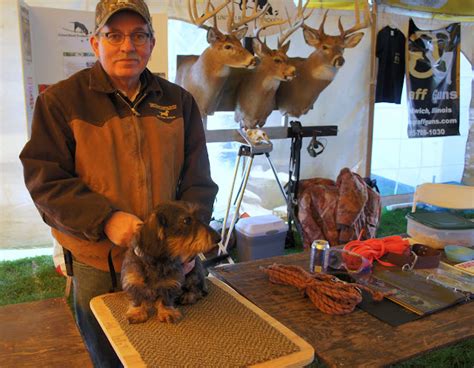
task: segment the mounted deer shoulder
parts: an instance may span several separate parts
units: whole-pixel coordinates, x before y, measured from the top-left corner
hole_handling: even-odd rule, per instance
[[[325,34],[324,29],[324,25],[327,15],[327,10],[325,14],[318,30],[303,24],[303,34],[306,43],[316,49],[306,58],[290,58],[290,63],[296,67],[296,77],[290,82],[281,84],[276,94],[276,102],[281,114],[297,117],[305,114],[310,110],[322,91],[332,82],[340,68],[344,65],[345,61],[343,54],[345,49],[355,47],[361,40],[364,34],[361,32],[353,33],[365,27],[369,24],[369,13],[368,6],[365,6],[364,23],[358,23],[348,30],[344,30],[339,17],[338,26],[341,35],[334,36]]]
[[[275,50],[270,49],[259,37],[261,31],[271,26],[279,25],[287,21],[275,21],[266,23],[262,21],[259,27],[256,31],[256,36],[253,40],[253,48],[260,61],[257,67],[244,76],[238,90],[236,106],[234,118],[243,127],[248,128],[263,127],[267,118],[271,113],[275,106],[275,94],[281,82],[287,82],[292,80],[295,76],[296,67],[289,64],[287,53],[290,45],[289,41],[285,43],[289,36],[293,33],[303,24],[304,18],[304,11],[308,3],[308,0],[303,8],[301,0],[299,0],[298,11],[294,22],[288,17],[289,28],[281,34],[278,40],[278,48]]]
[[[239,43],[248,30],[246,24],[264,14],[266,8],[259,12],[255,11],[248,17],[245,12],[246,4],[244,0],[242,16],[239,22],[234,22],[234,7],[232,1],[232,10],[229,11],[227,25],[227,34],[220,32],[216,24],[215,16],[222,8],[227,6],[232,0],[228,0],[216,8],[207,0],[206,13],[199,18],[195,1],[188,0],[188,8],[191,20],[195,24],[202,28],[207,29],[207,40],[209,45],[200,56],[185,56],[178,59],[178,68],[175,82],[190,92],[194,97],[203,116],[213,114],[219,104],[224,84],[230,73],[230,68],[254,68],[256,64],[256,58]],[[214,16],[214,27],[209,27],[203,23]]]

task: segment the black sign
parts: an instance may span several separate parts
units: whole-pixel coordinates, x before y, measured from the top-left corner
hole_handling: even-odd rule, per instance
[[[418,29],[410,18],[407,57],[407,87],[409,115],[408,134],[409,138],[416,138],[446,136],[459,135],[459,108],[460,104],[459,81],[460,35],[460,23],[451,24],[445,28],[430,31]]]

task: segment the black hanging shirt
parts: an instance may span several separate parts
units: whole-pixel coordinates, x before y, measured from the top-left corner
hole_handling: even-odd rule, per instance
[[[388,102],[400,104],[405,70],[405,36],[400,30],[386,26],[377,34],[376,55],[379,60],[378,67],[376,91],[376,97],[375,102]]]

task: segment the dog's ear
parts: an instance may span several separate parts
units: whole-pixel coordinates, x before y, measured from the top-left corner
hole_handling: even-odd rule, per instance
[[[130,246],[131,248],[135,248],[139,246],[141,242],[141,236],[143,225],[142,223],[133,236],[130,242]]]
[[[150,254],[157,255],[163,247],[163,243],[165,239],[165,229],[167,221],[166,216],[156,212],[151,214],[140,230],[139,235],[137,235],[140,249],[146,253]]]
[[[165,214],[161,212],[156,212],[151,216],[154,216],[156,219],[156,225],[160,226],[164,228],[167,226],[168,226],[168,220]]]

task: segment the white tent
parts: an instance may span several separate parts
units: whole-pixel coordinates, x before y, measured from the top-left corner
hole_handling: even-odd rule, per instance
[[[381,155],[390,160],[397,156],[400,163],[409,146],[408,155],[412,152],[441,152],[431,165],[442,171],[447,161],[450,175],[440,175],[439,180],[461,180],[472,185],[474,181],[473,104],[470,99],[462,117],[461,136],[442,139],[418,141],[419,147],[414,147],[415,143],[399,135],[397,143],[383,135],[379,144],[378,132],[392,129],[373,125],[374,108],[373,99],[376,62],[373,51],[376,32],[389,23],[406,32],[409,17],[413,17],[420,28],[435,29],[456,21],[461,22],[462,51],[472,65],[474,57],[474,27],[471,1],[462,2],[462,8],[454,7],[455,1],[419,1],[425,7],[405,9],[407,1],[395,1],[383,1],[373,8],[373,27],[367,29],[359,46],[345,51],[346,63],[335,79],[321,95],[310,112],[299,119],[305,125],[338,125],[338,135],[324,138],[325,147],[324,154],[315,159],[308,156],[305,151],[309,138],[303,141],[301,172],[303,178],[319,176],[334,179],[343,167],[348,167],[362,175],[367,175],[375,168],[384,174],[385,168],[373,162],[372,152],[382,147]],[[22,171],[18,155],[28,136],[27,123],[39,85],[47,85],[65,77],[65,73],[81,65],[84,59],[69,51],[87,53],[88,45],[85,41],[76,50],[66,50],[69,44],[63,29],[69,29],[72,21],[80,19],[92,24],[95,1],[64,0],[60,2],[48,0],[28,0],[20,3],[16,0],[3,0],[2,5],[2,35],[1,39],[2,59],[0,96],[2,100],[0,146],[1,183],[0,190],[0,244],[4,247],[50,246],[51,240],[47,226],[43,225],[23,184]],[[263,159],[255,162],[246,197],[247,211],[270,211],[284,203],[267,162]],[[172,74],[175,55],[181,53],[199,53],[205,39],[204,31],[192,32],[194,43],[185,37],[190,25],[170,20],[177,31],[167,36],[164,32],[166,27],[157,28],[159,38],[156,58],[169,54],[167,71],[157,62],[155,70]],[[331,7],[325,27],[327,33],[338,34],[337,20],[340,16],[343,24],[349,26],[354,23],[353,2],[313,0],[310,5],[316,9],[306,23],[313,27],[319,27],[324,7]],[[148,0],[152,14],[163,14],[162,22],[168,18],[185,18],[185,1],[168,1]],[[289,140],[275,140],[271,157],[283,182],[287,179],[289,150]],[[219,166],[215,159],[224,156],[235,156],[238,145],[211,143],[209,149],[214,167]],[[311,52],[300,32],[293,34],[290,56],[306,56]],[[209,119],[208,127],[236,129],[231,116],[218,114]],[[414,177],[419,181],[429,181],[430,171],[424,167],[406,167],[402,175]],[[229,175],[216,175],[221,188],[222,198],[226,198]],[[283,122],[275,112],[266,126],[279,126]],[[31,51],[24,35],[18,30],[31,30]],[[452,164],[450,149],[456,152],[456,164]],[[294,6],[291,1],[282,1],[283,5]],[[276,41],[269,36],[269,45]],[[390,146],[395,147],[389,151],[383,149]],[[454,14],[446,17],[446,12]]]

